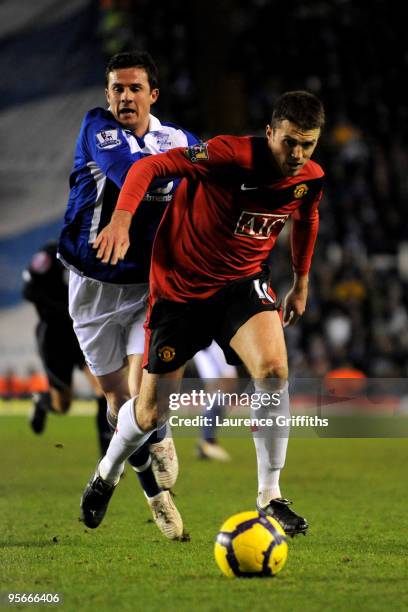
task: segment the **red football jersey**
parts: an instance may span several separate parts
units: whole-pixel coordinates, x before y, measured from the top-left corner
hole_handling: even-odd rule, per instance
[[[291,238],[293,270],[302,275],[309,270],[318,228],[318,205],[322,195],[323,169],[310,159],[296,177],[282,177],[264,138],[248,137],[218,136],[205,143],[187,148],[177,148],[163,154],[147,157],[131,167],[124,184],[116,208],[134,213],[152,180],[157,177],[183,177],[172,202],[168,205],[156,235],[153,249],[150,279],[150,289],[153,300],[159,298],[177,301],[208,298],[228,282],[255,274],[260,271],[288,218],[292,215],[293,221]]]

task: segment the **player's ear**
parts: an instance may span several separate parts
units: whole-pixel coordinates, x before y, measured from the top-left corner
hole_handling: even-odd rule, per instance
[[[272,127],[268,124],[266,127],[266,137],[269,139],[272,133]]]
[[[151,104],[154,104],[157,100],[159,96],[159,89],[157,88],[155,88],[151,90],[151,95],[150,93],[151,99]]]
[[[110,103],[109,96],[109,92],[108,88],[105,88],[105,96],[108,103],[109,105]]]

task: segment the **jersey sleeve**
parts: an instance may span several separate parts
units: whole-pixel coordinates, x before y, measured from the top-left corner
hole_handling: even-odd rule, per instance
[[[164,125],[171,126],[183,133],[185,135],[188,146],[192,146],[193,145],[202,143],[202,141],[199,137],[194,134],[175,124],[174,124],[168,122]],[[169,177],[165,178],[155,178],[151,183],[149,187],[149,191],[166,186],[169,182]],[[170,177],[172,180],[176,178],[175,176]]]
[[[296,210],[292,217],[291,246],[293,271],[300,275],[304,275],[308,273],[310,268],[319,226],[319,212],[318,207],[324,191],[321,189],[312,200],[307,201]]]
[[[132,153],[125,134],[121,128],[106,118],[94,117],[89,112],[83,123],[80,134],[79,141],[84,150],[85,157],[96,163],[100,170],[120,188],[123,184],[127,173],[132,164],[147,156],[140,152]]]
[[[199,179],[208,176],[216,169],[235,162],[235,152],[227,137],[218,136],[205,143],[200,143],[185,147],[179,147],[165,153],[148,157],[133,165],[128,174],[118,199],[116,210],[124,210],[134,214],[152,180],[159,178],[182,178]]]

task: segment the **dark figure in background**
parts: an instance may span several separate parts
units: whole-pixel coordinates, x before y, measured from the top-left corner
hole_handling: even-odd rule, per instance
[[[110,442],[111,434],[106,417],[106,400],[96,380],[86,365],[84,357],[78,343],[68,311],[68,297],[67,272],[56,256],[57,250],[57,242],[49,242],[35,253],[28,268],[23,272],[23,296],[35,306],[39,319],[35,330],[38,352],[49,382],[49,391],[33,394],[33,408],[30,418],[31,429],[38,435],[45,430],[48,413],[64,414],[69,410],[73,396],[72,379],[73,369],[77,367],[82,370],[93,388],[98,406],[97,417],[97,426],[100,451],[103,456]]]

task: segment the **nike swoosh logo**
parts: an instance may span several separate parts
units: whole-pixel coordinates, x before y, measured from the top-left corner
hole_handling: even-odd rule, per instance
[[[241,190],[244,191],[253,190],[257,190],[258,188],[257,186],[253,187],[249,187],[245,185],[245,183],[241,185]]]

